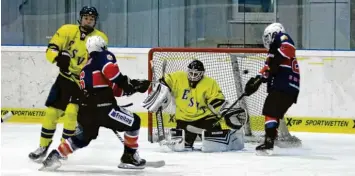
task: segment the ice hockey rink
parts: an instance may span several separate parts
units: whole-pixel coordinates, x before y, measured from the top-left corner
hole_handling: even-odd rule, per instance
[[[12,176],[63,175],[67,176],[78,175],[91,175],[122,176],[126,175],[151,176],[220,176],[224,175],[247,176],[340,176],[355,176],[355,135],[337,134],[293,133],[303,140],[303,147],[295,149],[284,149],[276,148],[273,156],[256,156],[254,153],[255,144],[247,144],[243,151],[235,151],[219,153],[202,153],[198,151],[191,152],[177,153],[168,152],[159,148],[159,144],[152,144],[147,141],[147,129],[142,129],[140,136],[140,156],[150,161],[157,160],[166,160],[166,165],[161,168],[147,168],[143,170],[122,170],[117,168],[123,150],[123,146],[114,134],[109,130],[101,128],[99,138],[92,142],[87,148],[76,151],[74,154],[70,155],[68,160],[63,162],[63,166],[55,172],[42,172],[37,170],[41,165],[33,162],[28,159],[28,153],[37,147],[40,133],[40,125],[16,124],[3,123],[1,127],[1,176]],[[51,149],[58,146],[62,126],[59,125]]]

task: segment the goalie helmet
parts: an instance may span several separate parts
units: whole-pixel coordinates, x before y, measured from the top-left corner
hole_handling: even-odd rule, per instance
[[[281,23],[273,23],[271,24],[265,28],[262,39],[263,39],[263,43],[265,48],[268,49],[270,49],[270,45],[273,41],[276,34],[281,32],[284,33],[286,32],[285,29]]]
[[[86,43],[86,47],[89,54],[91,54],[93,52],[100,52],[107,49],[107,44],[103,38],[99,36],[92,36],[88,38]]]
[[[84,6],[80,11],[79,14],[80,16],[80,20],[78,20],[79,23],[82,28],[89,33],[93,31],[96,24],[97,20],[99,16],[99,15],[95,7]],[[95,20],[93,25],[82,24],[82,20],[84,16],[90,16],[94,17]]]
[[[188,77],[189,83],[191,87],[195,88],[198,82],[202,79],[205,72],[205,70],[204,66],[202,62],[198,60],[193,60],[188,66]]]

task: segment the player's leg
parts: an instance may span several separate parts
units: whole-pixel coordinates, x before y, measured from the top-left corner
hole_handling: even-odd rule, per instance
[[[102,126],[116,131],[123,132],[124,130],[124,150],[123,154],[121,158],[121,162],[117,167],[127,169],[125,168],[141,169],[145,167],[146,161],[139,156],[137,151],[139,146],[138,144],[138,140],[141,123],[141,119],[138,115],[127,110],[123,108],[117,106],[115,107],[106,108],[107,112],[106,116],[101,119],[103,119]]]
[[[63,90],[63,94],[67,97],[68,97],[67,105],[65,111],[63,119],[64,119],[63,125],[63,129],[61,141],[62,142],[69,137],[74,135],[77,122],[78,108],[80,93],[81,95],[80,89],[77,83],[71,80],[65,79],[61,85],[61,89]]]
[[[296,95],[291,95],[283,92],[277,91],[273,91],[268,94],[268,95],[264,103],[263,112],[264,117],[265,115],[265,138],[264,143],[256,147],[256,150],[258,154],[263,155],[271,155],[273,150],[274,144],[275,139],[277,138],[278,130],[280,119],[282,119],[289,108],[294,103],[296,99]]]
[[[97,112],[100,111],[94,108],[84,108],[80,107],[78,118],[79,126],[78,124],[78,129],[75,134],[75,135],[68,138],[61,143],[57,148],[58,149],[53,149],[47,157],[43,162],[43,166],[40,170],[53,170],[58,169],[61,165],[60,159],[64,157],[65,158],[72,153],[77,150],[85,147],[89,145],[92,140],[97,138],[99,130],[100,124],[99,117],[103,115]]]
[[[241,130],[229,129],[222,129],[221,125],[222,124],[218,123],[218,119],[214,116],[210,116],[202,119],[198,121],[195,125],[199,128],[204,129],[201,139],[202,139],[202,149],[200,149],[204,152],[220,152],[232,150],[240,150],[244,148],[244,143],[243,134]]]
[[[67,106],[67,107],[64,114],[63,130],[62,135],[61,142],[65,141],[65,140],[74,135],[77,124],[77,120],[78,110],[79,109],[78,105],[73,103],[69,103]]]
[[[184,139],[185,143],[184,145],[186,150],[191,150],[193,149],[193,145],[197,137],[197,134],[186,129],[188,125],[195,126],[195,123],[198,121],[189,122],[180,120],[176,120],[176,129],[179,129],[184,130]],[[182,135],[183,133],[181,132],[179,133],[175,134],[177,135]]]
[[[35,161],[41,161],[45,156],[50,145],[52,143],[52,139],[55,132],[58,118],[62,115],[64,110],[66,106],[66,101],[67,103],[66,97],[64,97],[61,89],[60,84],[62,84],[64,78],[60,75],[59,74],[55,82],[52,86],[49,94],[45,104],[47,106],[46,113],[46,117],[43,118],[40,139],[40,146],[34,151],[29,154],[29,158]]]

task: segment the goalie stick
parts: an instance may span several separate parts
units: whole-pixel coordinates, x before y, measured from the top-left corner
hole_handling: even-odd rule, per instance
[[[156,113],[157,130],[158,132],[158,142],[165,140],[165,133],[163,121],[162,108],[161,106]],[[163,78],[165,73],[167,62],[166,60],[163,60],[162,67],[162,76]],[[152,63],[152,70],[155,70],[153,69],[154,65]]]
[[[248,96],[248,95],[245,91],[232,105],[224,112],[229,112],[243,97]],[[253,83],[256,84],[260,84],[258,83],[262,82],[262,78],[260,77],[255,77],[257,78],[255,82]],[[220,117],[217,122],[215,122],[213,126],[217,125],[223,118],[224,117]],[[246,118],[247,118],[245,121],[246,123],[248,119],[248,115]],[[263,73],[264,73],[264,71],[260,72]],[[243,124],[242,128],[244,126]]]
[[[147,167],[158,168],[165,166],[165,161],[163,160],[160,160],[156,161],[147,161],[145,166]],[[121,136],[118,131],[112,130],[117,137],[121,142],[124,146],[124,140]]]

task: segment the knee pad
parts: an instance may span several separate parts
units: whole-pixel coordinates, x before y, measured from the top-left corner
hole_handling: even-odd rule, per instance
[[[55,128],[55,127],[57,123],[58,118],[63,114],[63,111],[52,107],[48,107],[46,110],[46,115],[42,122],[43,127],[48,129],[52,129]]]
[[[78,105],[70,103],[67,106],[66,110],[65,110],[64,127],[66,129],[70,130],[74,130],[77,124],[77,120],[78,112],[79,108]]]
[[[72,122],[76,122],[77,120],[78,112],[79,108],[78,105],[71,103],[69,103],[66,108],[65,112],[65,116],[66,116],[68,121]]]
[[[78,106],[78,105],[70,103],[69,103],[66,108],[64,118],[64,124],[63,122],[64,129],[63,127],[62,141],[65,139],[69,138],[69,137],[74,135],[75,129],[77,124]]]

